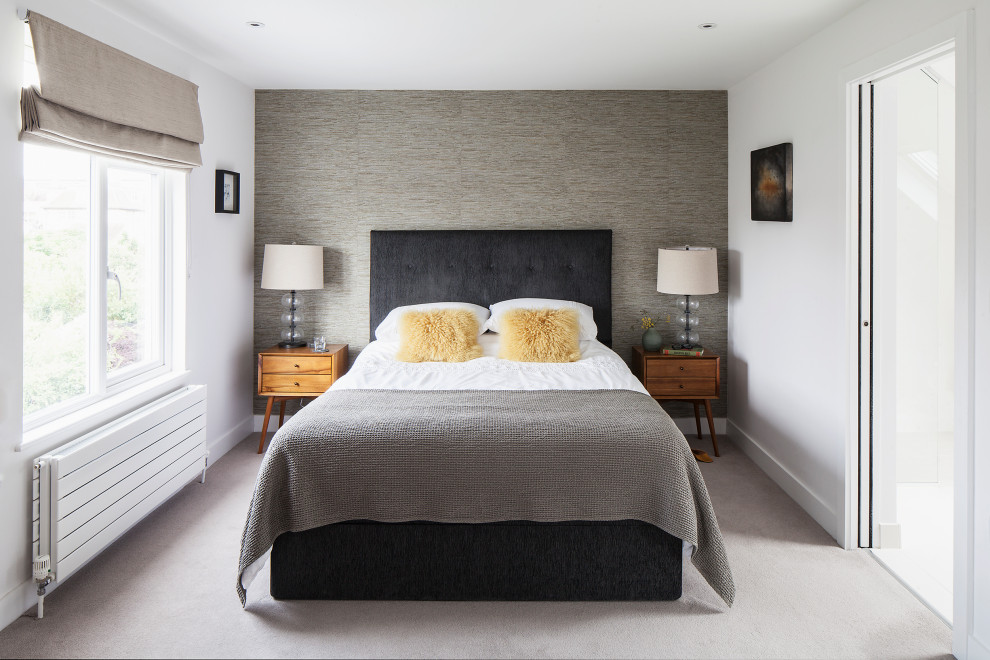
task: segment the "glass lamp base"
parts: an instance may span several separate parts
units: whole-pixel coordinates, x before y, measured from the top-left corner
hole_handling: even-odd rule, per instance
[[[675,339],[675,343],[681,345],[678,347],[690,348],[700,343],[699,333],[695,331],[680,330],[677,334]]]
[[[677,300],[677,306],[682,312],[676,316],[676,323],[682,328],[675,334],[674,348],[691,350],[700,345],[700,337],[697,329],[700,324],[697,312],[700,307],[699,302],[687,295]]]
[[[301,347],[306,345],[306,341],[303,336],[301,329],[296,324],[290,324],[281,330],[280,337],[281,340],[279,346],[282,347]]]

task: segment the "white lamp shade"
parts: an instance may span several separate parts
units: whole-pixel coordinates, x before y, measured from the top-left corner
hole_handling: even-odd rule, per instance
[[[716,253],[716,248],[694,247],[681,247],[677,248],[662,248],[658,250],[657,292],[682,295],[694,295],[713,294],[719,292]]]
[[[307,245],[285,245],[265,244],[261,288],[266,289],[299,290],[322,289],[324,285],[323,278],[323,247]]]

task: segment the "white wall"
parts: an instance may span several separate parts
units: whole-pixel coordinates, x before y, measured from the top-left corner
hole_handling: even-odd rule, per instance
[[[206,139],[202,149],[203,167],[195,169],[189,179],[189,232],[187,296],[187,365],[190,383],[208,384],[208,443],[211,463],[251,431],[253,296],[254,91],[87,0],[33,0],[31,9],[198,84]],[[51,448],[40,443],[16,453],[21,434],[22,333],[21,316],[22,265],[22,156],[17,134],[23,54],[23,24],[18,19],[14,0],[0,0],[0,126],[0,192],[3,238],[0,242],[0,307],[5,313],[0,328],[0,547],[0,628],[6,626],[32,604],[30,577],[30,530],[31,464],[34,457]],[[241,211],[239,215],[214,214],[214,170],[218,168],[241,172]]]
[[[990,186],[990,76],[990,0],[872,0],[729,90],[729,237],[730,259],[729,324],[729,434],[839,542],[848,545],[845,485],[852,391],[849,351],[852,318],[847,315],[846,126],[843,72],[849,67],[975,7],[975,14],[976,176],[976,254],[988,254],[990,241],[985,224]],[[976,474],[977,492],[963,499],[971,537],[959,558],[973,563],[974,585],[955,639],[955,652],[979,658],[990,648],[990,500],[990,462],[984,452],[988,413],[984,408],[970,419],[969,451],[962,459]],[[752,149],[793,141],[794,221],[790,224],[751,222],[749,203],[749,154]],[[975,387],[978,401],[984,400],[989,365],[987,353],[990,272],[984,265],[975,267]],[[967,443],[966,430],[956,425],[962,443]]]

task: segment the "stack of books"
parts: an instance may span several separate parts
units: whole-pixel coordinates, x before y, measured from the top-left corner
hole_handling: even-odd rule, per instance
[[[702,356],[704,352],[704,347],[700,345],[696,345],[689,348],[677,348],[673,345],[662,347],[661,352],[663,355],[684,356]]]

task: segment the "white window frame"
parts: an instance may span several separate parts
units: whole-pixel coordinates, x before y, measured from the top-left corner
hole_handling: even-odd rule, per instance
[[[90,156],[90,190],[91,200],[89,226],[89,276],[95,285],[88,287],[91,341],[87,347],[89,392],[24,416],[21,448],[40,439],[65,439],[79,430],[108,421],[124,410],[152,398],[177,385],[185,374],[181,330],[184,324],[183,304],[185,263],[185,222],[187,206],[188,172],[150,166],[134,162],[94,155]],[[121,373],[109,375],[106,369],[108,270],[107,240],[109,207],[103,198],[107,188],[107,171],[114,168],[158,174],[157,194],[160,217],[162,310],[156,322],[160,344],[160,359],[151,363],[123,369]]]
[[[154,363],[127,367],[112,376],[107,374],[105,368],[94,369],[90,375],[92,391],[112,394],[131,385],[170,370],[171,289],[170,238],[172,232],[171,205],[171,177],[166,169],[95,156],[90,160],[93,179],[99,184],[90,188],[95,197],[108,189],[107,171],[113,168],[150,173],[159,177],[156,191],[160,222],[158,230],[161,243],[160,260],[160,284],[162,288],[161,304],[162,308],[157,319],[156,350],[161,359]],[[108,253],[109,205],[100,199],[99,204],[92,207],[98,209],[100,237],[97,246],[91,245],[97,258],[92,260],[94,281],[103,281],[103,296],[97,301],[101,307],[91,320],[98,337],[107,337],[107,309],[110,292],[107,271],[110,265]],[[100,350],[90,358],[100,360],[99,364],[105,365],[106,355]],[[105,344],[101,341],[93,343],[89,350]]]

